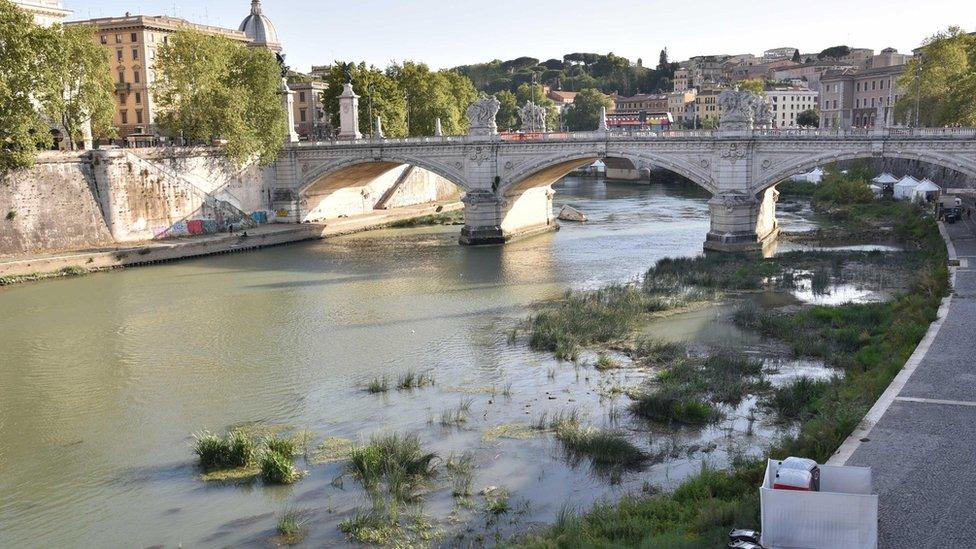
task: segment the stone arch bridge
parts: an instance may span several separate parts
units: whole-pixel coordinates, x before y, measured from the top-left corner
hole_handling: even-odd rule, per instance
[[[311,208],[308,199],[325,189],[361,184],[404,164],[422,168],[449,180],[465,191],[465,222],[460,239],[463,244],[501,244],[516,237],[556,228],[552,207],[552,184],[575,169],[607,157],[628,160],[637,169],[663,168],[677,173],[710,192],[711,229],[705,243],[706,250],[731,251],[756,249],[778,233],[775,185],[793,175],[830,162],[863,158],[909,159],[934,164],[976,178],[976,129],[903,129],[889,128],[881,130],[794,130],[686,131],[626,133],[598,132],[463,136],[398,139],[369,139],[289,144],[275,166],[275,208],[289,211],[291,220],[301,222]]]

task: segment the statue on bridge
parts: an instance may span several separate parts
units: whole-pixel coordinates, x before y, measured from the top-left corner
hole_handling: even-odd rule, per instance
[[[477,135],[481,136],[494,135],[498,133],[497,129],[496,116],[501,107],[499,100],[493,96],[483,94],[477,101],[468,107],[467,114],[469,121],[469,135]]]
[[[719,126],[721,130],[752,130],[755,124],[757,111],[759,104],[759,95],[748,91],[736,89],[723,91],[719,96],[718,100],[722,113]]]
[[[546,111],[545,107],[538,105],[531,101],[527,101],[525,105],[518,110],[518,115],[521,121],[521,128],[524,133],[546,133]]]
[[[768,98],[763,96],[756,96],[756,104],[755,121],[762,129],[772,129],[775,119],[775,115],[772,110],[771,104]]]

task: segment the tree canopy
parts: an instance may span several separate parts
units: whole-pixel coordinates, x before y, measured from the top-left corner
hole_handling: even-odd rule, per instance
[[[592,88],[583,90],[577,94],[573,104],[568,108],[565,117],[567,129],[573,131],[592,131],[598,129],[600,121],[601,108],[606,107],[609,111],[614,105],[613,100],[598,90]]]
[[[814,128],[819,127],[820,112],[815,109],[810,109],[802,112],[797,115],[796,123],[802,127],[812,127]]]
[[[93,137],[107,137],[115,134],[114,121],[114,84],[109,72],[107,53],[94,42],[95,28],[88,26],[69,26],[63,28],[59,45],[52,57],[53,64],[62,69],[55,72],[55,81],[52,88],[48,91],[45,103],[51,116],[56,117],[72,150],[75,143],[83,139],[83,129],[85,124],[90,122]]]
[[[82,125],[92,116],[96,134],[110,134],[113,103],[107,57],[94,40],[90,29],[57,25],[47,28],[36,25],[30,15],[7,0],[0,0],[0,172],[31,166],[39,151],[52,145],[51,126],[60,126],[71,144],[80,139]]]
[[[507,89],[494,94],[500,104],[500,108],[496,116],[496,123],[499,131],[509,131],[514,130],[519,122],[517,111],[518,107],[516,95]]]
[[[614,54],[572,53],[565,55],[562,60],[550,59],[540,63],[536,58],[522,57],[509,61],[495,60],[490,62],[456,67],[456,71],[470,78],[476,89],[491,94],[505,90],[515,93],[521,84],[532,83],[544,84],[556,89],[572,91],[594,88],[606,93],[619,93],[623,95],[669,91],[677,64],[669,62],[666,49],[660,52],[658,67],[652,69],[646,68],[639,62],[633,63],[628,59]]]
[[[281,68],[273,54],[267,50],[251,48],[227,38],[189,30],[183,30],[176,33],[157,53],[156,64],[157,79],[154,86],[155,98],[160,111],[157,123],[167,132],[194,140],[226,139],[226,154],[232,160],[243,163],[256,158],[264,166],[276,160],[288,135],[286,114],[281,101]]]
[[[431,71],[426,64],[407,61],[399,64],[392,64],[384,70],[361,63],[353,66],[351,73],[354,91],[360,96],[360,131],[365,134],[371,134],[373,130],[373,120],[377,115],[381,118],[384,135],[388,137],[421,136],[434,135],[436,120],[440,117],[443,132],[448,135],[466,133],[468,126],[466,114],[467,107],[477,99],[477,92],[469,79],[453,71]],[[323,95],[323,103],[333,122],[334,127],[339,127],[339,100],[345,81],[342,68],[344,63],[337,60],[329,69],[325,77],[327,88]]]
[[[898,82],[900,88],[907,92],[899,98],[895,108],[895,118],[924,126],[942,126],[956,124],[971,126],[976,124],[976,37],[970,35],[958,27],[951,27],[926,40],[921,55],[910,60]],[[915,120],[916,98],[918,109],[918,121]]]
[[[546,109],[546,127],[547,131],[554,131],[560,129],[559,111],[554,101],[547,97],[541,84],[534,84],[524,83],[518,87],[515,94],[517,106],[520,107],[530,101]]]

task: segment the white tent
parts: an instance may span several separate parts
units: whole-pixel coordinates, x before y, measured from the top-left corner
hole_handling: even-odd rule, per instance
[[[880,175],[872,180],[873,182],[883,186],[884,185],[892,185],[898,182],[899,180],[891,174],[887,172]]]
[[[917,202],[926,202],[930,199],[934,200],[938,198],[941,188],[927,177],[921,181],[914,189],[912,192],[912,201]]]
[[[894,185],[894,198],[897,200],[904,200],[911,199],[914,190],[920,183],[919,181],[909,175],[907,175]]]
[[[824,170],[818,166],[810,172],[793,176],[791,180],[795,182],[806,182],[816,184],[821,183],[824,175]]]
[[[883,187],[880,186],[876,184],[870,184],[869,187],[872,191],[874,194],[876,198],[882,196],[883,192]]]

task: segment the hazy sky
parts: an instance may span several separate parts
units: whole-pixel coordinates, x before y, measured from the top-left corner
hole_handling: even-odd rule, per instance
[[[808,54],[839,43],[878,50],[890,46],[907,53],[929,35],[952,24],[971,30],[976,29],[976,0],[885,0],[878,2],[847,0],[693,0],[689,1],[625,0],[606,1],[582,0],[264,0],[264,11],[277,26],[290,66],[305,71],[313,64],[327,64],[335,60],[362,60],[383,66],[391,60],[419,60],[436,68],[527,55],[544,60],[573,52],[612,52],[653,66],[661,49],[667,47],[674,61],[711,53],[760,53],[765,49],[790,45]],[[195,22],[236,28],[250,10],[250,0],[63,0],[66,8],[74,10],[73,19],[120,15],[127,11],[146,15],[174,14]]]

